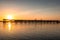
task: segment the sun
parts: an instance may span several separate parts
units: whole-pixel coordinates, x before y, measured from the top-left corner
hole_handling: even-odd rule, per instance
[[[12,20],[13,18],[13,16],[11,15],[7,15],[7,19]]]

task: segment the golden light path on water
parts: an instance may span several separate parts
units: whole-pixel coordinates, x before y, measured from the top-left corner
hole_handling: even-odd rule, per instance
[[[8,30],[10,31],[12,27],[12,26],[11,22],[8,22]]]
[[[12,23],[10,22],[8,22],[4,24],[4,30],[9,31],[13,30],[12,29]]]
[[[13,28],[12,23],[10,21],[3,24],[4,28],[3,26],[4,29],[3,30],[7,32],[11,32]]]

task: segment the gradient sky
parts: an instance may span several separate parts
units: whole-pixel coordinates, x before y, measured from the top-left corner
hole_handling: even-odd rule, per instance
[[[15,19],[27,19],[25,20],[30,19],[36,19],[34,18],[38,19],[49,20],[60,20],[60,0],[0,0],[0,19],[2,20],[6,15],[10,15],[14,16]]]

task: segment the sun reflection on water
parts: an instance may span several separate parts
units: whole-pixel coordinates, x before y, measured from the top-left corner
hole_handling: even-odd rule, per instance
[[[11,31],[12,29],[12,23],[10,22],[6,22],[8,23],[4,23],[4,30],[7,31]]]
[[[10,31],[12,27],[12,26],[11,22],[8,22],[8,30]]]

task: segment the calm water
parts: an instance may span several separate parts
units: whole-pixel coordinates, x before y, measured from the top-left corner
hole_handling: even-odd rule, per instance
[[[48,22],[48,24],[34,23],[18,23],[20,22],[16,23],[10,23],[12,22],[4,23],[0,22],[0,40],[25,40],[23,39],[30,40],[28,39],[33,40],[52,40],[50,39],[55,40],[56,40],[60,39],[60,24],[49,24]]]

